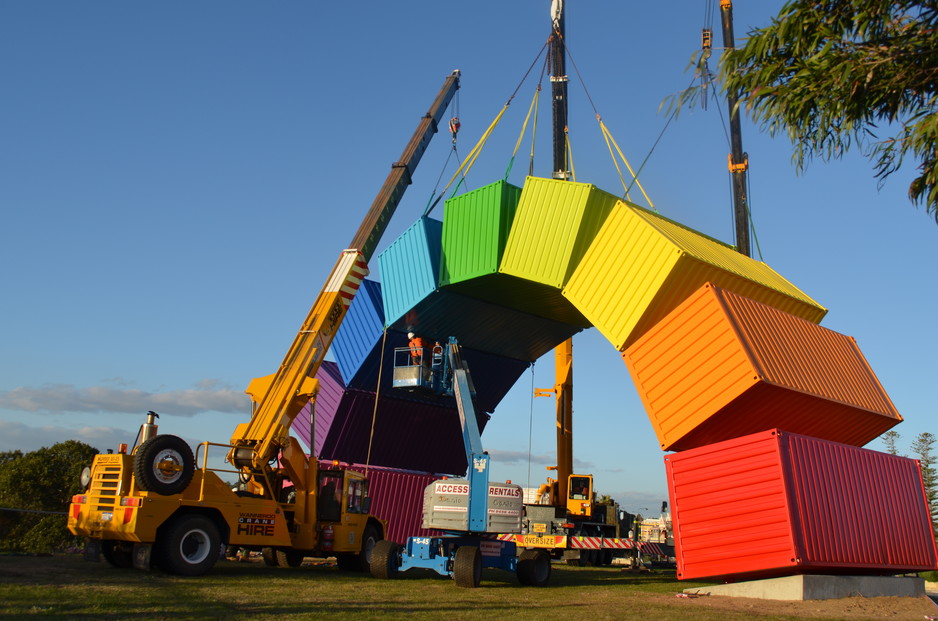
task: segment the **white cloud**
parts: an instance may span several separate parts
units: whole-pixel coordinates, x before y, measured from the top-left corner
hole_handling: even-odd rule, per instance
[[[67,384],[47,384],[40,387],[19,387],[0,393],[0,409],[41,413],[88,412],[111,413],[139,413],[154,410],[163,415],[191,416],[204,412],[245,413],[250,411],[250,401],[243,392],[222,386],[215,380],[203,380],[192,389],[158,392],[100,386],[80,388]]]
[[[74,428],[47,425],[34,427],[22,423],[0,420],[0,451],[10,451],[19,450],[25,453],[69,440],[77,440],[103,451],[109,448],[115,448],[120,442],[128,442],[128,430],[111,427],[98,427],[86,426]]]
[[[529,459],[528,453],[523,451],[511,451],[494,449],[488,452],[492,460],[500,465],[524,465],[528,463]],[[552,452],[548,454],[530,455],[530,465],[541,466],[556,465],[556,458]],[[593,469],[593,463],[574,458],[574,470],[579,473],[590,473]]]

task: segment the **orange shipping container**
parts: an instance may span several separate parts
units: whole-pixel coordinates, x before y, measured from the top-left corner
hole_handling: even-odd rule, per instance
[[[685,450],[777,427],[796,433],[857,446],[866,444],[902,420],[853,339],[817,325],[811,322],[707,283],[636,341],[623,355],[663,450]]]

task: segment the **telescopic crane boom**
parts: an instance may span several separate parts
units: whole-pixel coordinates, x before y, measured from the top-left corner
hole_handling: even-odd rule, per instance
[[[231,439],[232,449],[227,460],[244,472],[257,472],[263,470],[282,448],[287,448],[290,424],[318,388],[315,376],[361,281],[368,273],[367,265],[408,185],[414,172],[459,84],[460,73],[457,69],[447,78],[427,114],[423,117],[399,160],[392,165],[392,169],[352,240],[350,249],[343,252],[276,373],[253,381],[247,390],[256,404],[251,421],[238,427]]]

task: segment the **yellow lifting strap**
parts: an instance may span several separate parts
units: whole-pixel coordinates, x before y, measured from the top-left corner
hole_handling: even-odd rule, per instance
[[[623,186],[627,199],[630,200],[629,191],[620,168],[613,151],[613,147],[627,168],[632,177],[633,183],[637,184],[641,192],[651,209],[655,209],[654,205],[642,186],[629,163],[611,134],[598,114],[597,119],[613,160]]]
[[[571,173],[571,178],[573,182],[576,182],[576,176],[574,163],[573,158],[571,141],[570,141],[568,129],[566,127],[564,131],[565,139],[566,153],[570,171]]]
[[[532,163],[529,167],[529,175],[531,167],[533,169],[534,145],[536,136],[537,118],[538,103],[541,88],[538,84],[535,93],[524,121],[518,138],[503,179],[507,180],[513,166],[514,161],[522,143],[528,123],[531,119],[533,114],[534,121],[532,125],[531,151],[530,156]]]

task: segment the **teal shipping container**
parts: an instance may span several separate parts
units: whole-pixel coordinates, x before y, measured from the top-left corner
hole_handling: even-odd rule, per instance
[[[438,288],[438,277],[440,269],[441,243],[443,222],[426,217],[422,217],[406,230],[378,256],[379,273],[381,277],[384,313],[386,326],[394,324],[403,317],[419,302]]]

